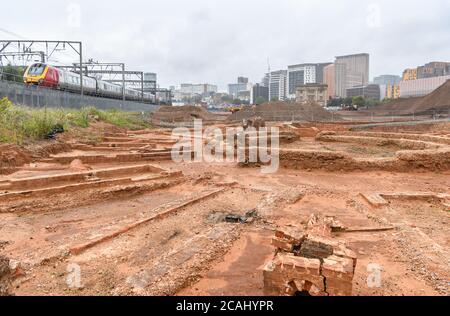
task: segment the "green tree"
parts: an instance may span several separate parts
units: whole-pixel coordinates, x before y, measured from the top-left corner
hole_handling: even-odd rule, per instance
[[[230,103],[234,100],[233,99],[231,96],[227,95],[223,95],[221,98],[222,102]]]
[[[10,64],[8,64],[8,65],[0,69],[1,78],[4,80],[18,82],[23,82],[24,69],[21,67],[15,67]]]
[[[271,100],[271,102],[275,102],[279,101],[278,97],[272,97]]]
[[[243,102],[239,99],[234,99],[230,102],[234,105],[241,105]]]
[[[347,106],[351,106],[353,101],[354,100],[350,97],[345,98],[343,100],[343,104]]]
[[[345,101],[341,98],[332,98],[334,99],[330,99],[327,104],[328,107],[340,107],[344,102]]]
[[[260,96],[256,98],[256,105],[260,105],[266,102],[267,100],[263,97]]]
[[[356,107],[357,108],[359,108],[365,106],[365,101],[364,97],[360,96],[357,96],[352,98],[352,105]]]

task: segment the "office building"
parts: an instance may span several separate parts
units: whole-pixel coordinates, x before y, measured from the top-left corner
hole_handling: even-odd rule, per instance
[[[396,99],[400,98],[400,88],[399,84],[387,84],[386,87],[385,97],[383,98],[390,99]]]
[[[364,53],[360,54],[356,54],[352,55],[340,56],[336,57],[335,66],[335,83],[336,95],[339,97],[346,97],[346,93],[347,89],[357,86],[366,86],[369,81],[369,54]]]
[[[356,97],[360,96],[365,98],[366,99],[376,100],[379,101],[381,96],[380,90],[380,86],[377,84],[370,84],[368,85],[351,87],[353,88],[347,88],[346,93],[347,97]]]
[[[416,80],[417,78],[417,68],[407,68],[403,73],[402,79],[403,81]]]
[[[185,84],[181,84],[181,88],[180,90],[182,94],[193,96],[195,95],[206,96],[217,92],[217,87],[216,85],[206,84],[197,84],[183,83]]]
[[[269,88],[260,84],[255,84],[252,89],[251,91],[250,100],[251,104],[256,104],[257,100],[260,99],[264,99],[264,103],[265,102],[269,101]]]
[[[417,69],[417,79],[433,78],[434,77],[445,76],[450,75],[450,63],[448,62],[432,62],[428,63],[423,66],[419,66]]]
[[[335,86],[335,66],[334,64],[330,64],[326,66],[325,66],[323,70],[323,79],[324,77],[323,83],[327,85],[328,89],[328,97],[333,99],[336,95]]]
[[[270,101],[275,100],[279,100],[283,101],[286,99],[287,91],[287,71],[285,70],[280,70],[278,71],[274,71],[270,73],[269,80],[269,99]]]
[[[249,83],[249,79],[245,77],[238,77],[238,78],[237,82],[241,84],[247,84]]]
[[[417,97],[424,96],[432,92],[438,88],[442,85],[448,80],[450,80],[450,75],[446,76],[442,76],[412,80],[406,81],[402,81],[399,83],[400,95],[401,98]]]
[[[287,83],[288,87],[287,98],[291,99],[295,99],[296,95],[296,88],[302,85],[312,83],[324,83],[324,68],[330,65],[332,63],[307,63],[305,64],[301,64],[288,66],[287,77]]]
[[[402,79],[400,76],[394,75],[381,75],[379,76],[374,78],[373,81],[374,84],[383,85],[389,85],[387,84],[395,85],[399,83]]]

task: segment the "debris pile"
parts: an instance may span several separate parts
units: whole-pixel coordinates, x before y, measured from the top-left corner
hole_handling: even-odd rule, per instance
[[[267,263],[264,269],[264,290],[266,295],[273,296],[292,296],[296,295],[311,296],[352,296],[352,283],[357,262],[356,254],[343,244],[333,240],[328,237],[334,229],[342,229],[342,225],[330,217],[315,223],[318,217],[313,216],[306,231],[290,227],[277,231],[272,241],[272,245],[276,247],[276,254],[274,259]]]

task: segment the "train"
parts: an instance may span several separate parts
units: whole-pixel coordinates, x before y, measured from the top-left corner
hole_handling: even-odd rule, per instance
[[[24,75],[24,83],[28,85],[36,85],[54,89],[76,93],[81,93],[80,80],[80,74],[62,69],[43,63],[34,63],[26,68]],[[119,99],[123,99],[122,86],[87,76],[83,76],[83,93],[87,95],[91,95],[109,98]],[[131,101],[142,101],[146,103],[152,103],[153,99],[152,94],[136,90],[127,88],[125,88],[125,99]]]

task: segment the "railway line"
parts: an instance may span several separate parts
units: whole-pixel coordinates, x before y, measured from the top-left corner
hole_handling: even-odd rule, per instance
[[[24,74],[24,83],[30,85],[36,85],[69,92],[80,93],[81,89],[80,81],[83,80],[83,94],[116,99],[123,99],[131,101],[139,101],[151,103],[152,99],[152,94],[128,88],[92,77],[85,76],[81,77],[79,74],[52,66],[44,63],[36,63],[27,67]]]

